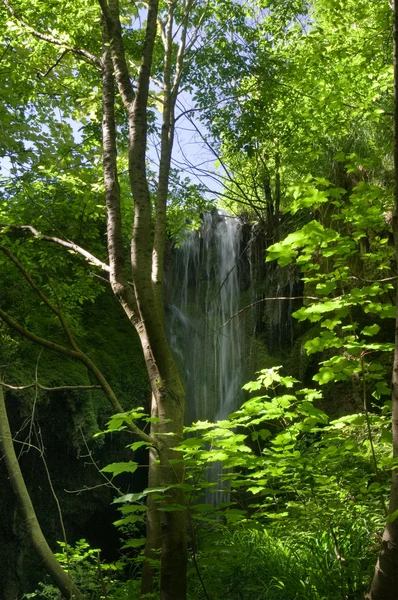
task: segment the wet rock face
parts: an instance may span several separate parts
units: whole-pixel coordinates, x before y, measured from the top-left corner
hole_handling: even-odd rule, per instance
[[[18,527],[18,516],[12,491],[7,481],[7,476],[2,466],[0,466],[0,477],[2,482],[0,500],[0,538],[1,542],[0,547],[0,600],[14,600],[20,596],[21,587],[20,584],[21,572],[20,574],[19,553],[18,548],[21,547],[23,540],[17,531]]]
[[[131,450],[125,450],[132,437],[118,433],[93,440],[93,434],[104,426],[113,411],[101,390],[88,391],[39,392],[35,408],[35,423],[31,426],[35,392],[31,389],[23,392],[6,392],[7,411],[18,457],[41,527],[52,549],[59,551],[57,541],[63,541],[60,517],[41,456],[40,448],[44,448],[44,455],[54,490],[60,504],[68,540],[71,544],[84,537],[92,546],[102,548],[106,559],[117,559],[119,547],[119,534],[112,524],[119,517],[111,505],[115,495],[115,491],[105,487],[99,469],[112,462],[126,461],[132,458]],[[116,300],[106,289],[93,305],[85,307],[78,330],[82,336],[81,345],[104,373],[126,410],[136,406],[145,406],[151,397],[146,369],[139,340]],[[15,600],[36,589],[38,581],[48,581],[35,554],[18,510],[3,463],[0,459],[0,600]],[[82,364],[46,351],[41,354],[36,345],[20,341],[11,359],[4,353],[4,346],[0,344],[0,363],[7,366],[1,369],[4,380],[14,385],[25,385],[34,381],[37,364],[40,383],[49,387],[67,385],[90,385],[94,383]],[[141,467],[133,476],[119,476],[117,483],[125,491],[140,491],[147,486],[147,470]],[[143,465],[148,463],[144,450],[133,458]],[[38,333],[47,326],[44,320],[35,324]],[[44,338],[49,332],[44,330]]]

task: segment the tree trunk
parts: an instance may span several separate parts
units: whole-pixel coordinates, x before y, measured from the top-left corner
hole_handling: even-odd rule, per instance
[[[17,498],[18,503],[34,548],[39,555],[46,569],[56,585],[64,596],[69,599],[83,600],[84,597],[73,582],[69,574],[65,572],[56,559],[47,542],[43,534],[39,523],[28,491],[25,484],[15,452],[7,414],[3,390],[3,388],[0,384],[0,444],[10,481]]]
[[[152,594],[155,590],[154,582],[159,572],[158,564],[156,563],[160,561],[161,540],[161,534],[160,513],[151,493],[147,498],[146,517],[146,540],[144,553],[145,557],[142,569],[141,586],[141,596]],[[158,457],[156,450],[151,447],[149,455],[148,487],[157,487],[161,485],[160,476],[160,469],[157,463]]]
[[[378,559],[370,591],[367,597],[372,600],[397,600],[398,596],[398,517],[391,522],[387,522],[382,539],[382,547]],[[396,261],[398,266],[398,0],[393,0],[394,46],[394,96],[395,100],[394,117],[394,160],[395,182],[395,205],[393,215],[393,227]],[[398,459],[398,289],[397,287],[396,308],[397,308],[395,330],[395,346],[392,385],[392,423],[393,457]],[[389,509],[389,515],[393,515],[398,509],[398,469],[393,469],[392,474]]]
[[[166,229],[166,207],[174,122],[173,111],[175,97],[171,98],[172,31],[174,2],[170,3],[168,25],[168,51],[165,56],[165,112],[162,133],[162,148],[155,224],[153,220],[152,203],[148,185],[146,158],[147,136],[147,112],[150,76],[158,19],[158,0],[149,0],[148,5],[147,22],[137,86],[134,91],[131,85],[124,48],[120,23],[118,0],[100,0],[105,29],[103,36],[103,118],[104,174],[108,219],[108,247],[112,288],[137,331],[142,345],[152,392],[151,414],[158,416],[160,422],[151,424],[151,437],[156,439],[156,454],[152,450],[149,471],[149,485],[167,486],[182,483],[184,475],[183,463],[172,448],[182,439],[185,403],[185,393],[166,337],[163,301],[163,264]],[[152,593],[154,571],[152,560],[161,548],[161,576],[160,587],[162,600],[185,600],[187,551],[184,510],[180,510],[183,502],[181,490],[172,490],[164,493],[160,502],[148,497],[146,559],[143,568],[142,594]],[[114,120],[113,75],[127,114],[129,129],[129,177],[134,206],[134,224],[131,245],[131,263],[132,285],[124,273],[121,230],[120,193],[117,181],[116,148],[116,131]],[[181,56],[177,61],[181,77],[182,61]],[[110,65],[110,59],[113,64],[113,73]],[[182,38],[185,45],[185,32]]]

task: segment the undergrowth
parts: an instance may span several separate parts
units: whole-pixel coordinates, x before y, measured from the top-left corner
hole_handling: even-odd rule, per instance
[[[339,556],[332,534],[324,532],[318,536],[306,537],[303,533],[297,532],[290,535],[285,532],[279,536],[276,530],[274,534],[258,530],[243,530],[232,532],[225,529],[207,537],[196,557],[197,569],[192,564],[189,573],[189,600],[324,600],[337,599],[354,600],[362,598],[370,580],[370,576],[374,565],[376,549],[371,544],[372,533],[365,522],[348,525],[344,536],[339,543]],[[198,570],[203,581],[204,587],[197,576]]]

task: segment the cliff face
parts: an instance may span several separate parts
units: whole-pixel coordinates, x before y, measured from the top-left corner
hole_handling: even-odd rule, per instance
[[[93,439],[93,434],[101,429],[112,413],[101,391],[70,391],[50,392],[29,390],[19,392],[6,390],[7,410],[21,466],[41,527],[52,548],[58,551],[57,541],[63,541],[62,520],[69,544],[85,537],[92,546],[102,548],[105,558],[116,559],[120,545],[118,533],[113,524],[119,514],[111,504],[116,492],[108,486],[99,470],[108,463],[132,459],[131,451],[126,448],[132,437],[121,433]],[[113,298],[105,294],[97,299],[95,306],[87,307],[83,319],[84,326],[79,343],[105,374],[126,410],[136,406],[146,406],[150,396],[145,367],[136,335]],[[34,589],[39,581],[47,581],[20,518],[15,498],[2,462],[0,462],[0,540],[0,600],[13,600]],[[4,347],[2,376],[4,381],[20,386],[34,382],[36,366],[40,384],[50,387],[68,385],[90,385],[94,383],[81,365],[22,342],[15,340],[16,348],[6,356]],[[123,490],[138,491],[146,487],[146,470],[142,467],[131,477],[119,477],[117,483]],[[146,464],[145,451],[134,459]]]

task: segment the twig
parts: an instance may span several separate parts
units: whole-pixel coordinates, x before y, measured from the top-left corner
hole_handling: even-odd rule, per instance
[[[103,597],[107,600],[108,600],[108,592],[107,588],[103,574],[101,562],[100,557],[100,551],[98,551],[96,556],[98,569],[98,573],[100,581],[102,592]]]
[[[188,517],[190,525],[192,536],[192,554],[195,570],[207,600],[210,600],[205,584],[200,571],[197,563],[195,537],[191,514],[190,510],[188,510]]]
[[[53,496],[56,504],[63,536],[65,546],[66,560],[67,558],[68,576],[70,571],[70,557],[69,548],[67,540],[66,530],[63,518],[62,509],[57,495],[54,488],[49,470],[44,454],[44,448],[41,453],[41,457],[46,473],[50,489]]]
[[[80,426],[80,432],[85,446],[87,451],[87,455],[94,466],[102,477],[102,478],[106,480],[106,485],[108,485],[112,487],[118,494],[120,496],[122,495],[122,491],[118,488],[106,474],[100,470],[92,455],[92,453],[88,445],[82,429]]]
[[[16,391],[20,391],[36,387],[44,391],[57,392],[61,391],[80,390],[92,390],[96,389],[98,390],[102,389],[100,385],[88,385],[64,386],[48,387],[41,384],[37,382],[23,386],[17,386],[5,383],[1,381],[0,384],[3,387],[7,389]]]
[[[320,300],[320,297],[306,296],[287,296],[285,297],[265,297],[246,306],[241,309],[236,313],[229,318],[225,323],[220,326],[220,329],[224,327],[228,324],[235,318],[241,314],[241,313],[255,305],[262,303],[266,301],[289,300],[309,299],[312,300]]]
[[[79,495],[83,492],[92,491],[92,490],[104,487],[108,487],[108,483],[103,483],[92,486],[88,486],[84,485],[83,488],[79,489],[73,490],[64,489],[65,492],[69,494],[74,494]]]
[[[45,73],[40,73],[39,72],[38,77],[43,78],[47,77],[54,68],[61,62],[64,57],[69,51],[69,49],[65,49],[54,63],[47,69]]]
[[[371,450],[375,476],[376,480],[379,481],[380,479],[376,456],[374,446],[369,416],[367,404],[366,377],[364,367],[364,362],[363,358],[366,353],[361,353],[360,358],[360,363],[362,375],[363,395],[363,403],[364,409],[369,442]],[[384,498],[382,493],[380,493],[380,497],[385,516],[389,514],[385,503]]]
[[[43,347],[39,352],[38,357],[36,362],[35,373],[35,380],[34,384],[36,389],[35,390],[35,394],[33,404],[31,417],[30,422],[28,437],[29,442],[30,442],[32,434],[32,430],[34,425],[35,416],[35,412],[37,403],[38,395],[38,365],[43,351]]]

